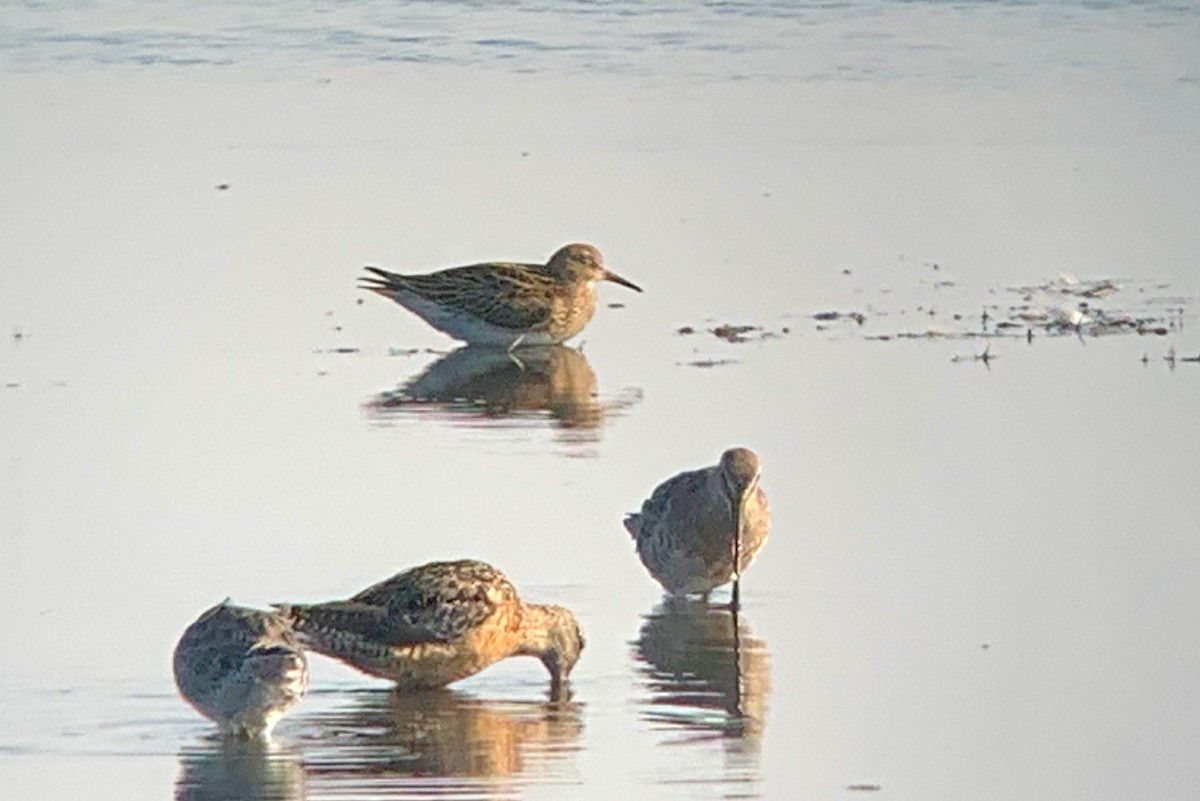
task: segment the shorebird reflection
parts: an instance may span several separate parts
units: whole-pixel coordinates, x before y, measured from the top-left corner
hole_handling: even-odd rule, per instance
[[[744,616],[725,607],[710,606],[702,601],[668,598],[646,616],[635,647],[650,694],[645,717],[652,722],[708,731],[734,738],[758,742],[761,738],[770,683],[768,654],[764,641],[752,636]]]
[[[486,424],[504,420],[538,419],[548,416],[559,428],[598,431],[604,423],[605,412],[632,404],[629,400],[603,404],[599,401],[596,375],[581,351],[563,346],[528,348],[512,353],[499,349],[467,346],[454,351],[431,364],[427,369],[398,388],[381,392],[367,403],[368,410],[381,415],[402,412],[425,411],[445,412]]]
[[[511,797],[524,778],[552,779],[572,772],[569,757],[575,752],[583,728],[580,705],[572,702],[492,702],[445,689],[407,695],[394,690],[355,693],[353,706],[306,718],[321,735],[310,751],[308,763],[310,781],[331,787],[352,786],[361,791],[367,782],[379,789],[402,795],[416,784],[429,788],[434,781],[446,795],[455,795],[455,789],[471,795]]]
[[[190,745],[179,752],[179,770],[175,783],[175,801],[227,801],[232,798],[247,801],[299,801],[307,796],[305,774],[300,755],[297,751],[264,741],[214,737],[204,746]]]

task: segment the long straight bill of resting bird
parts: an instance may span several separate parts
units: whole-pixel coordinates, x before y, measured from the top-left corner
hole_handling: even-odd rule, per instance
[[[561,606],[523,603],[512,584],[498,569],[477,560],[460,560],[427,564],[407,570],[365,589],[349,599],[309,605],[281,604],[276,607],[291,620],[303,645],[370,675],[393,681],[402,691],[438,688],[472,675],[502,659],[525,655],[539,658],[550,674],[552,696],[558,697],[585,644],[574,614]]]
[[[373,275],[362,277],[360,286],[395,301],[450,337],[472,344],[500,346],[512,349],[522,345],[536,346],[562,343],[578,334],[591,319],[596,309],[595,282],[610,281],[640,292],[641,288],[608,269],[596,247],[585,244],[569,244],[556,251],[545,264],[490,262],[450,268],[427,274],[398,274],[371,265],[364,268]]]
[[[747,448],[733,448],[724,452],[716,465],[680,473],[659,485],[642,505],[641,512],[627,515],[623,524],[636,544],[637,553],[650,574],[672,596],[701,595],[706,597],[713,589],[733,581],[731,608],[739,607],[739,575],[748,567],[769,535],[770,516],[765,494],[759,485],[761,470],[758,456]]]
[[[308,682],[307,662],[287,620],[278,614],[239,607],[226,601],[207,610],[185,630],[174,651],[173,664],[175,680],[179,692],[196,710],[216,723],[223,734],[246,738],[268,738],[275,725],[305,694]]]

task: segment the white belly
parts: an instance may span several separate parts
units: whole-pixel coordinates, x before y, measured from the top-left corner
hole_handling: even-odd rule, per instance
[[[541,331],[525,332],[496,326],[471,315],[453,313],[442,306],[407,292],[389,294],[395,301],[426,321],[431,326],[457,340],[472,344],[510,347],[519,339],[521,345],[542,345],[557,344],[551,336]]]

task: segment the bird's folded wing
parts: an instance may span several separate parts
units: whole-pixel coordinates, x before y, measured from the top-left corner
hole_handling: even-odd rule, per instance
[[[357,635],[376,642],[397,645],[436,641],[442,639],[436,631],[379,606],[352,601],[340,601],[307,606],[291,606],[286,609],[302,633],[307,629],[317,629],[323,631],[338,631]]]

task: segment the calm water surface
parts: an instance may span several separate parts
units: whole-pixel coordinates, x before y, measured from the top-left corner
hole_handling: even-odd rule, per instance
[[[1200,13],[1185,3],[868,3],[211,3],[6,3],[0,6],[0,596],[7,636],[0,661],[0,787],[5,797],[175,798],[1192,798],[1199,783],[1196,474],[1200,468],[1200,346],[1197,197],[1200,180]],[[224,745],[172,689],[169,654],[187,623],[224,596],[249,605],[339,597],[421,561],[465,555],[502,566],[528,599],[570,605],[589,640],[567,700],[550,701],[539,663],[514,659],[440,693],[407,697],[314,655],[311,692],[263,747]],[[601,285],[601,309],[575,346],[510,359],[452,344],[391,303],[353,289],[363,263],[418,270],[488,259],[538,260],[574,240],[593,242],[645,295]],[[744,611],[662,602],[620,523],[665,476],[713,461],[733,443],[758,449],[775,518],[771,539],[743,582]]]

